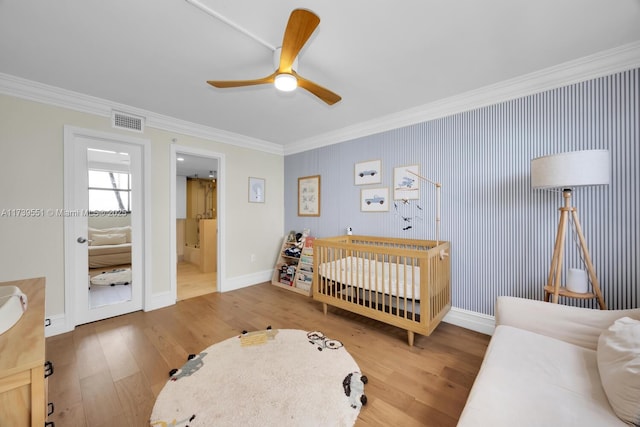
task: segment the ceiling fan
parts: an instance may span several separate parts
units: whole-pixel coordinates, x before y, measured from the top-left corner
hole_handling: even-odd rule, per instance
[[[299,75],[294,69],[295,61],[300,51],[319,24],[320,18],[311,11],[303,9],[294,9],[291,14],[284,34],[278,67],[275,72],[266,77],[252,80],[223,81],[210,80],[206,83],[218,88],[227,88],[266,84],[274,84],[278,90],[291,91],[298,86],[308,91],[326,103],[332,105],[341,100],[340,96],[329,90]]]

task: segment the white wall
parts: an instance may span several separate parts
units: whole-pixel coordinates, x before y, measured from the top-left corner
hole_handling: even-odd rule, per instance
[[[151,257],[152,290],[155,295],[170,291],[170,250],[170,221],[171,203],[169,194],[170,182],[175,179],[170,172],[170,146],[173,138],[181,145],[223,153],[226,157],[226,198],[223,202],[227,213],[225,226],[226,236],[226,281],[234,281],[234,287],[252,284],[252,278],[269,275],[283,234],[283,156],[146,127],[144,135],[112,129],[109,118],[3,95],[0,95],[0,281],[42,276],[47,278],[46,316],[64,315],[63,217],[47,217],[46,209],[63,209],[63,126],[67,125],[151,139],[152,215]],[[247,187],[249,175],[265,178],[267,183],[267,201],[263,204],[248,203]],[[31,218],[13,215],[12,209],[43,209],[46,214],[41,217]],[[256,254],[256,261],[250,262],[250,254]]]
[[[176,176],[176,219],[186,219],[186,204],[187,197],[186,184],[186,176]]]

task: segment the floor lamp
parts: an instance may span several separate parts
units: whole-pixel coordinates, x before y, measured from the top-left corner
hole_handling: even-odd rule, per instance
[[[546,301],[558,302],[559,296],[584,299],[597,298],[600,309],[606,309],[606,305],[601,293],[599,284],[577,213],[577,209],[571,205],[572,188],[585,186],[606,185],[610,183],[610,159],[608,150],[587,150],[568,152],[536,158],[531,161],[531,180],[533,188],[542,189],[562,189],[564,205],[559,208],[560,216],[547,283],[544,288]],[[578,292],[560,284],[567,224],[570,219],[573,221],[578,239],[578,248],[585,265],[588,277],[594,292]]]

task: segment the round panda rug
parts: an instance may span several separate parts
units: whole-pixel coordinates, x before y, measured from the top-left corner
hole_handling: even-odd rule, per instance
[[[361,375],[358,365],[339,341],[328,338],[318,331],[285,330],[268,329],[243,334],[215,344],[196,355],[191,355],[183,366],[171,372],[171,376],[157,398],[150,419],[151,426],[323,426],[353,426],[362,405],[367,403],[364,388],[367,378]]]
[[[129,285],[132,280],[132,273],[130,268],[123,269],[116,269],[109,271],[103,272],[95,276],[90,279],[90,284],[93,285],[109,286],[122,285]]]

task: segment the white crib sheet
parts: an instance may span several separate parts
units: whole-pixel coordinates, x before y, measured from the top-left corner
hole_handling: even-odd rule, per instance
[[[420,267],[416,266],[378,261],[355,257],[347,257],[338,260],[322,263],[318,267],[319,275],[333,281],[346,285],[408,299],[420,300]]]

